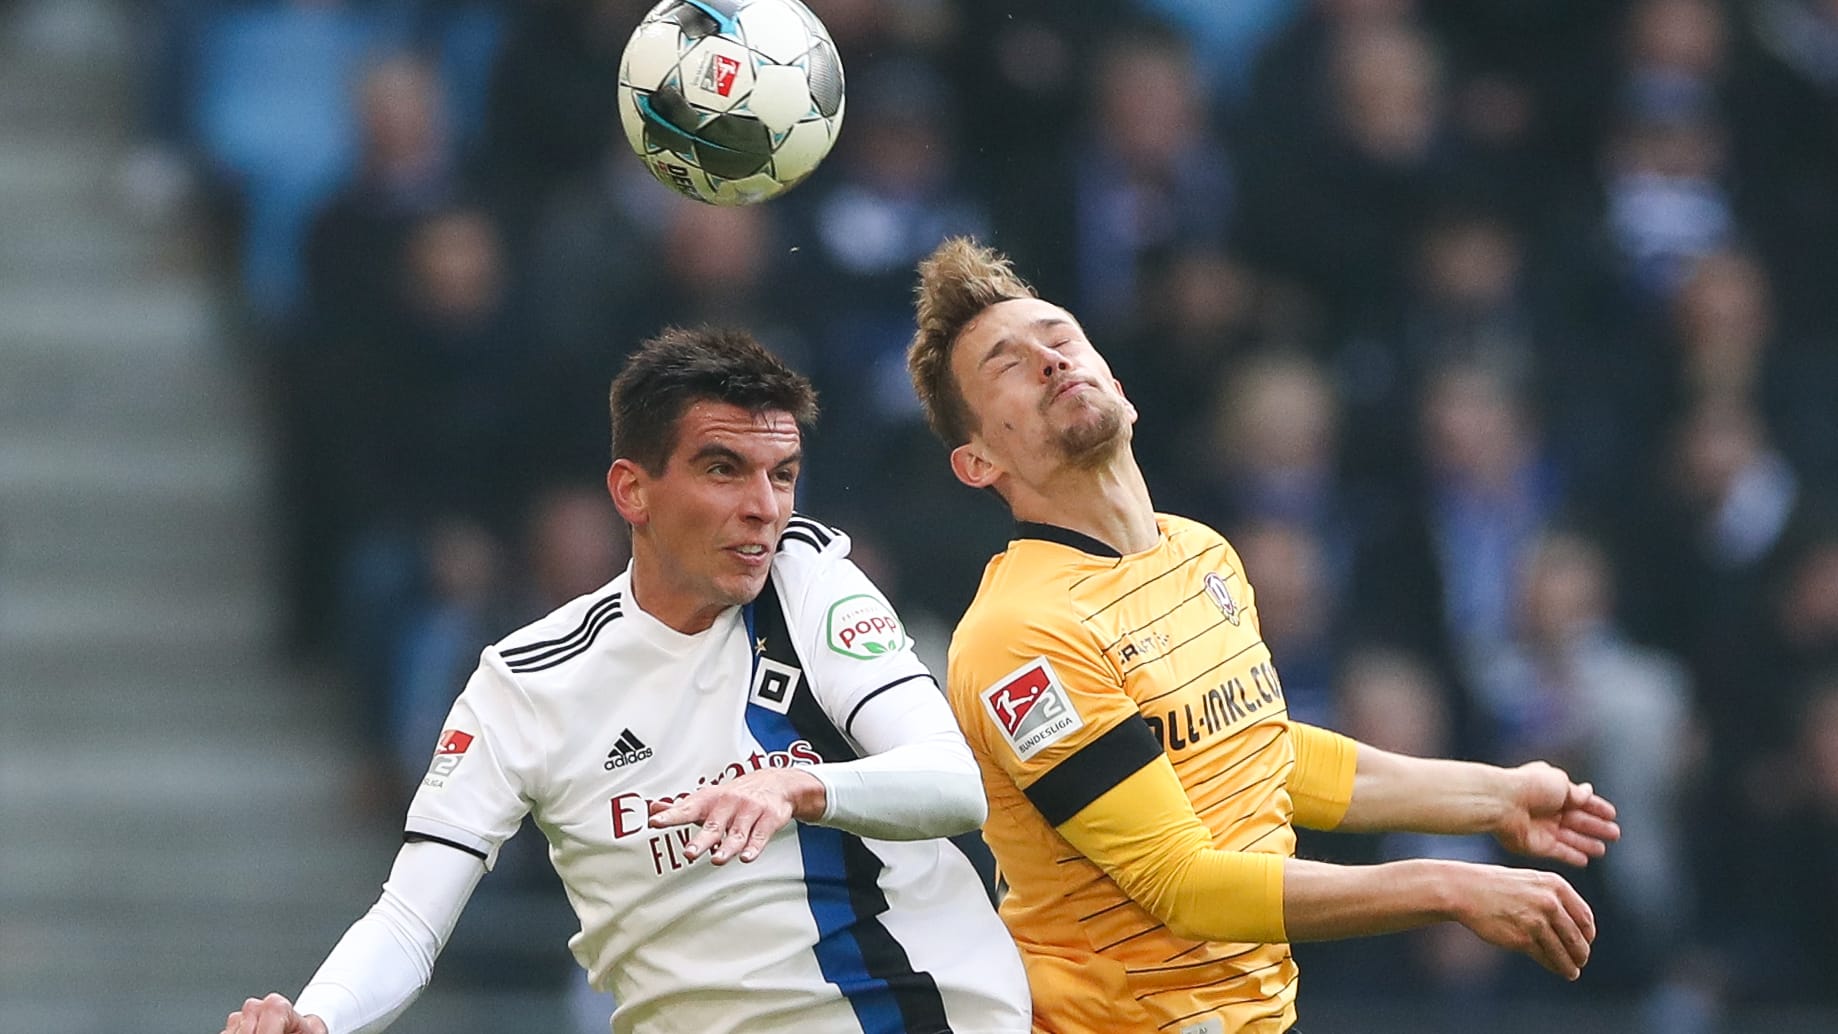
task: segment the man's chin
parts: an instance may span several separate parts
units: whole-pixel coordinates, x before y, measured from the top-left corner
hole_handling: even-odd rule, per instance
[[[1059,437],[1059,446],[1069,462],[1076,466],[1089,469],[1100,466],[1118,454],[1129,440],[1128,425],[1117,413],[1102,413],[1091,421],[1066,428]]]
[[[769,577],[769,571],[756,575],[740,575],[723,580],[717,586],[725,595],[729,604],[735,606],[743,606],[754,601],[766,587]]]

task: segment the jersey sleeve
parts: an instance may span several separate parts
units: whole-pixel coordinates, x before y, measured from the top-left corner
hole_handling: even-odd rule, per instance
[[[1357,742],[1343,735],[1292,720],[1289,727],[1296,754],[1296,763],[1287,784],[1294,804],[1294,823],[1301,827],[1320,830],[1332,830],[1340,824],[1351,803],[1357,766]]]
[[[515,833],[523,817],[529,812],[540,771],[541,756],[533,708],[495,650],[490,648],[451,710],[428,769],[410,805],[405,827],[408,839],[441,842],[476,855],[492,868],[501,845]]]
[[[1266,943],[1284,940],[1282,855],[1217,850],[1161,747],[1101,649],[1081,624],[1052,629],[1042,616],[1012,621],[985,614],[953,644],[950,674],[951,702],[973,747],[1017,785],[1042,816],[1075,849],[1101,868],[1127,894],[1179,935],[1196,939]]]
[[[860,748],[865,746],[852,730],[865,705],[886,692],[920,682],[933,692],[939,692],[934,676],[914,653],[912,640],[898,614],[867,576],[848,558],[849,538],[837,530],[821,526],[831,536],[815,551],[801,541],[785,547],[777,574],[784,580],[788,624],[807,668],[812,691],[833,725]]]

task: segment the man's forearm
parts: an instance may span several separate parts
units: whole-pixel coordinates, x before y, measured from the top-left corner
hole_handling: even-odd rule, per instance
[[[406,844],[399,853],[381,898],[341,939],[295,1002],[300,1014],[321,1016],[331,1034],[368,1034],[382,1030],[411,1003],[428,982],[434,962],[484,871],[482,860],[443,844],[417,842]]]
[[[876,839],[911,840],[955,835],[977,828],[988,814],[976,762],[935,686],[928,678],[899,686],[877,697],[857,715],[851,732],[869,753],[856,761],[818,765],[805,769],[823,782],[826,801],[819,823]]]
[[[1457,866],[1433,860],[1409,860],[1369,866],[1346,866],[1288,858],[1283,866],[1283,904],[1285,932],[1291,942],[1325,940],[1382,934],[1411,929],[1455,918],[1450,901],[1451,882],[1458,878]]]
[[[1337,829],[1348,832],[1372,832],[1391,831],[1448,834],[1488,833],[1497,830],[1510,800],[1510,770],[1473,762],[1419,758],[1385,751],[1359,743],[1352,800]]]

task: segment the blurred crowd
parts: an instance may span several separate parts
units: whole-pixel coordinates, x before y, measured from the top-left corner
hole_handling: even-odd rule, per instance
[[[273,400],[290,528],[294,645],[342,673],[405,795],[481,645],[617,572],[626,549],[604,494],[607,380],[635,342],[672,322],[741,324],[815,378],[824,399],[800,506],[845,529],[934,662],[1007,526],[999,507],[954,483],[905,379],[913,265],[946,234],[973,233],[1012,254],[1022,274],[1081,318],[1142,412],[1136,440],[1158,506],[1218,525],[1241,549],[1295,714],[1389,749],[1513,762],[1549,757],[1620,803],[1626,840],[1579,879],[1604,931],[1583,988],[1560,987],[1451,927],[1399,938],[1399,949],[1305,947],[1310,993],[1428,995],[1445,1004],[1516,994],[1643,995],[1660,1030],[1688,1032],[1723,1008],[1838,994],[1838,428],[1838,1],[1817,0],[811,0],[843,54],[849,102],[837,150],[811,181],[769,206],[723,210],[688,203],[652,181],[625,147],[615,106],[619,54],[646,0],[149,0],[146,142],[128,181],[150,199],[190,198],[212,226]],[[1318,838],[1303,850],[1344,860],[1432,852],[1491,858],[1491,843]]]

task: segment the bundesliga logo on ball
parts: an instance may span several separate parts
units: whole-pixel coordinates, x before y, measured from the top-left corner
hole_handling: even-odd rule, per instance
[[[627,44],[620,67],[619,107],[628,142],[658,181],[698,201],[720,205],[751,204],[777,196],[806,178],[829,152],[842,122],[844,94],[841,64],[827,29],[799,0],[663,0],[646,15]]]

